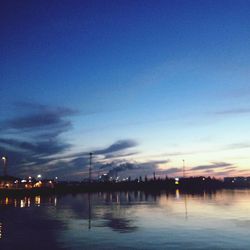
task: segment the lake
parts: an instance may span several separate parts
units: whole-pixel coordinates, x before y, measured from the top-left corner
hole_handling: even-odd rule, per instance
[[[84,193],[75,195],[53,196],[41,196],[18,198],[4,197],[0,199],[0,249],[6,250],[11,249],[30,249],[34,250],[47,249],[164,249],[249,249],[250,245],[250,190],[222,190],[212,193],[184,194],[177,190],[173,193],[162,192],[153,194],[139,191],[131,192],[94,193],[90,194]]]

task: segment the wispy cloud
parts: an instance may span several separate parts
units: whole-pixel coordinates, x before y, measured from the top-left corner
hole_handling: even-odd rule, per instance
[[[176,174],[182,172],[182,169],[178,168],[168,168],[170,169],[163,170],[162,169],[161,174],[172,175],[172,174]]]
[[[225,147],[225,149],[230,149],[228,150],[235,149],[239,149],[250,148],[250,143],[246,143],[242,142],[244,143],[238,143],[230,144]]]
[[[10,139],[6,139],[0,138],[0,150],[10,158],[12,168],[11,170],[13,174],[18,174],[25,175],[40,172],[48,176],[53,176],[57,175],[67,177],[78,173],[79,172],[88,170],[89,164],[89,151],[79,152],[81,153],[73,154],[63,157],[53,155],[64,152],[72,146],[69,144],[60,142],[59,140],[49,141],[29,142]],[[93,151],[95,157],[105,160],[103,163],[100,159],[100,162],[93,167],[97,170],[104,168],[106,164],[108,169],[104,171],[109,171],[113,168],[117,168],[117,171],[121,171],[129,166],[121,165],[121,161],[113,161],[109,164],[105,163],[107,160],[106,153],[113,155],[118,152],[122,154],[126,154],[126,150],[138,144],[132,140],[120,140],[107,147]],[[77,177],[81,179],[84,178],[84,174]]]
[[[192,168],[190,169],[194,171],[199,170],[206,170],[213,169],[222,168],[234,166],[230,163],[222,162],[212,162],[211,164],[205,165],[200,165]]]
[[[226,176],[230,175],[230,174],[235,172],[234,169],[229,170],[221,171],[214,173],[214,175],[219,176],[224,176],[222,177]]]
[[[7,148],[12,148],[20,152],[25,151],[30,153],[34,153],[36,155],[44,156],[48,155],[55,154],[62,152],[70,147],[70,144],[62,142],[59,141],[61,140],[53,139],[52,139],[48,141],[39,141],[33,142],[23,141],[12,139],[8,139],[0,138],[0,145],[4,146]]]
[[[46,128],[55,129],[62,129],[66,130],[70,128],[71,124],[72,123],[64,118],[74,115],[77,112],[73,110],[68,108],[63,107],[49,108],[50,107],[37,106],[33,112],[25,115],[16,117],[12,119],[8,120],[3,123],[3,128],[8,129],[25,130]]]
[[[215,112],[216,115],[234,115],[245,114],[249,114],[250,112],[250,108],[236,108],[234,109],[229,109]]]
[[[103,154],[101,155],[113,153],[119,151],[130,148],[137,146],[137,142],[133,140],[129,140],[130,139],[126,140],[120,140],[118,141],[106,148],[101,150],[97,150],[93,152],[96,154]]]
[[[66,107],[52,107],[45,105],[27,103],[23,103],[19,105],[23,110],[19,115],[1,123],[0,126],[4,132],[4,136],[0,136],[0,150],[2,154],[7,156],[9,160],[9,169],[11,174],[24,175],[42,171],[50,175],[62,175],[66,176],[83,172],[87,170],[89,162],[89,151],[85,151],[66,155],[67,151],[71,149],[72,145],[63,139],[62,135],[72,127],[71,116],[75,115],[79,112]],[[137,162],[133,159],[137,152],[136,147],[138,146],[138,142],[132,139],[124,139],[116,141],[105,147],[91,150],[94,154],[95,159],[99,159],[95,164],[94,169],[98,171],[105,171],[111,174],[117,173],[127,175],[135,176],[151,174],[154,172],[168,175],[177,174],[182,170],[174,167],[163,170],[158,165],[169,163],[169,160],[165,160]],[[212,164],[195,166],[189,171],[203,171],[217,169],[221,169],[221,171],[231,171],[234,166],[230,163],[222,162],[212,162]],[[163,159],[167,156],[176,156],[186,154],[193,154],[201,152],[172,152],[158,157],[158,159]],[[229,144],[227,148],[230,149],[250,147],[248,143]],[[13,129],[17,134],[12,134]],[[83,178],[83,175],[79,176],[79,178]]]
[[[106,155],[105,158],[105,159],[109,160],[107,159],[116,159],[134,156],[138,154],[140,152],[136,151],[133,151],[135,152],[130,152],[126,153],[122,152],[111,153]]]
[[[1,122],[0,124],[2,135],[0,138],[0,146],[1,154],[8,156],[9,168],[10,174],[22,174],[25,169],[30,169],[31,172],[35,167],[48,164],[50,161],[48,157],[57,154],[61,154],[67,150],[72,146],[61,138],[62,133],[68,131],[72,126],[70,119],[70,116],[77,114],[75,110],[65,107],[52,107],[35,103],[19,103],[19,106],[16,104],[20,110],[16,117]]]

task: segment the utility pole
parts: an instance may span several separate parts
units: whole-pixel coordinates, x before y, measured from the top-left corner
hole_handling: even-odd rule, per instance
[[[91,153],[93,152],[89,153],[89,181],[91,184],[92,176],[91,178],[92,164],[92,157],[93,153]]]

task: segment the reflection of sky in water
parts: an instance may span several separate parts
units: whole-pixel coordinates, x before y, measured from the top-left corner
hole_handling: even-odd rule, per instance
[[[117,249],[132,249],[236,249],[249,249],[250,239],[250,191],[246,190],[228,191],[212,193],[202,193],[198,195],[183,194],[177,191],[172,194],[163,193],[154,195],[141,192],[134,192],[83,194],[52,197],[42,197],[38,196],[29,198],[15,199],[9,197],[0,199],[0,249],[7,249],[33,249]]]

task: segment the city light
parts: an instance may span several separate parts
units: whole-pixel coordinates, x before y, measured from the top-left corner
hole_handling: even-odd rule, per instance
[[[179,178],[175,178],[175,184],[178,185],[179,185]]]
[[[4,156],[2,156],[1,159],[3,160],[4,164],[4,176],[7,176],[7,158]]]

